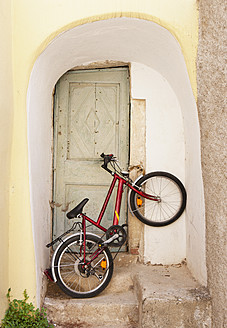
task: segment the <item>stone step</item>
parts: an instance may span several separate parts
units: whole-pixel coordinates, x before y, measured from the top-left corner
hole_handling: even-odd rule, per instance
[[[134,276],[134,282],[137,293],[137,298],[140,300],[139,305],[139,327],[146,328],[209,328],[212,326],[211,321],[211,301],[207,289],[198,284],[192,277],[186,265],[175,265],[170,266],[144,266],[141,271],[141,266],[137,266],[136,272]]]
[[[57,299],[46,297],[45,299],[44,306],[47,311],[47,318],[59,328],[73,327],[86,328],[108,327],[137,328],[138,326],[138,303],[133,291],[123,292],[125,293],[101,295],[95,298],[89,299]]]
[[[73,327],[86,328],[138,328],[139,311],[138,308],[138,301],[133,288],[133,282],[131,272],[131,266],[137,262],[137,257],[120,253],[114,262],[114,270],[112,278],[108,286],[101,294],[94,298],[86,299],[73,299],[63,293],[57,285],[53,283],[48,284],[47,296],[45,298],[43,307],[47,310],[47,315],[50,322],[54,323],[56,328],[69,328]]]
[[[200,286],[192,277],[186,266],[186,265],[159,266],[145,265],[136,263],[135,257],[125,257],[121,255],[115,263],[114,273],[111,281],[109,285],[101,294],[94,298],[88,299],[72,299],[61,292],[57,285],[53,284],[49,284],[47,295],[44,302],[48,317],[59,328],[69,328],[74,327],[85,328],[116,328],[190,328],[211,328],[211,304],[209,295],[206,288]]]
[[[114,268],[114,270],[113,275],[109,284],[106,289],[102,292],[102,295],[118,293],[123,293],[128,291],[133,290],[134,286],[133,277],[131,274],[131,270],[128,271],[127,268],[121,267],[116,267],[118,268]]]

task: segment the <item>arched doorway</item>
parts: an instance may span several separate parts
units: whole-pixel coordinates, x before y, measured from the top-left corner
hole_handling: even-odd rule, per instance
[[[192,91],[184,59],[179,44],[169,31],[153,22],[125,17],[94,22],[78,26],[59,35],[52,42],[37,59],[33,68],[29,84],[27,103],[28,111],[28,132],[32,219],[36,258],[37,274],[37,294],[39,298],[42,282],[42,270],[46,267],[48,260],[48,253],[44,245],[49,241],[51,230],[51,213],[49,205],[51,198],[52,181],[51,177],[52,167],[52,95],[53,89],[58,79],[68,70],[75,66],[84,65],[94,62],[117,61],[131,63],[132,98],[148,99],[146,125],[147,129],[146,156],[146,162],[147,170],[162,169],[176,174],[185,182],[188,195],[188,201],[185,221],[181,220],[177,229],[170,227],[158,231],[145,226],[144,236],[145,240],[145,254],[148,261],[154,258],[161,263],[166,261],[167,256],[162,257],[160,251],[167,247],[163,244],[167,239],[171,245],[175,245],[172,249],[172,255],[180,246],[184,250],[180,257],[184,253],[187,258],[188,265],[196,278],[202,283],[206,283],[205,248],[205,233],[203,191],[200,162],[200,136],[196,104]],[[158,242],[160,247],[153,248]]]

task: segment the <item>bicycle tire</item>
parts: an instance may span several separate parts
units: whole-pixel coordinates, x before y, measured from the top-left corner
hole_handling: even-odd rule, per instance
[[[80,235],[70,237],[66,242],[64,242],[57,252],[54,263],[54,268],[58,286],[68,295],[74,298],[87,298],[96,296],[104,290],[110,282],[113,272],[113,261],[112,256],[107,246],[98,257],[92,261],[89,269],[90,273],[86,274],[85,270],[82,266],[82,252],[83,246],[80,246]],[[88,258],[89,254],[92,253],[99,248],[98,244],[101,242],[100,237],[92,234],[86,234],[86,257]],[[106,269],[101,266],[102,261],[106,260]]]
[[[159,202],[146,199],[140,196],[134,191],[131,192],[130,199],[130,203],[132,211],[139,220],[145,224],[151,226],[156,226],[156,227],[169,225],[175,221],[181,216],[185,209],[186,205],[187,196],[186,191],[183,185],[179,179],[170,173],[158,171],[159,172],[152,172],[145,175],[136,182],[136,185],[140,187],[147,193],[156,196],[161,197]],[[138,205],[138,198],[140,201],[140,205]]]

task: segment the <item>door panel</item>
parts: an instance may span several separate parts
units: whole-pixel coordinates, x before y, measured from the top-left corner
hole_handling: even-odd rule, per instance
[[[127,169],[129,154],[129,101],[128,70],[124,68],[86,71],[69,71],[59,81],[56,87],[54,122],[54,187],[53,198],[55,205],[53,227],[53,238],[67,229],[71,222],[65,218],[66,212],[78,204],[83,198],[88,197],[89,201],[84,208],[87,215],[96,221],[112,178],[108,173],[101,169],[100,153],[114,153],[118,158],[123,169]],[[105,215],[102,225],[106,227],[110,226],[113,219],[113,205],[115,198],[113,194]],[[120,219],[122,225],[127,219],[127,208],[125,199],[122,204]],[[91,230],[97,232],[96,228]]]
[[[104,85],[97,84],[91,85],[84,85],[80,83],[73,83],[73,85],[69,84],[69,93],[70,97],[69,102],[68,125],[69,123],[68,136],[68,159],[78,159],[82,160],[97,159],[104,148],[108,153],[108,150],[114,150],[114,154],[118,152],[118,144],[117,140],[119,136],[119,126],[116,124],[119,119],[119,108],[118,104],[119,94],[119,86],[110,84]]]

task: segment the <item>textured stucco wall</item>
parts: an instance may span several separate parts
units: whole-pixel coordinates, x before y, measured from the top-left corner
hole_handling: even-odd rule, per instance
[[[202,164],[205,194],[206,217],[207,251],[208,285],[211,293],[213,306],[213,327],[218,328],[227,327],[227,236],[226,201],[227,190],[226,175],[226,134],[227,128],[226,100],[226,79],[225,74],[226,40],[224,34],[226,14],[226,2],[222,0],[199,0],[200,17],[199,28],[199,42],[197,67],[198,89],[198,106],[201,129],[202,159]]]
[[[11,156],[9,213],[10,217],[9,226],[9,283],[16,298],[21,297],[21,294],[26,287],[31,301],[37,296],[36,289],[36,279],[35,269],[38,262],[35,258],[33,233],[39,238],[36,231],[32,230],[31,209],[34,198],[39,209],[43,210],[43,215],[38,219],[47,224],[49,216],[49,189],[43,190],[40,183],[48,183],[51,178],[49,172],[47,178],[43,173],[43,167],[48,167],[49,163],[45,166],[37,164],[36,174],[40,174],[38,194],[48,194],[45,204],[38,204],[37,197],[33,198],[30,191],[28,148],[27,127],[27,112],[26,107],[29,78],[34,64],[40,55],[53,43],[54,39],[71,28],[81,27],[87,23],[94,23],[124,16],[149,21],[153,21],[170,31],[178,40],[182,50],[188,71],[192,89],[196,96],[196,74],[195,63],[197,44],[197,14],[196,0],[183,1],[179,0],[140,0],[111,1],[101,0],[69,0],[65,1],[59,0],[12,0],[12,38],[8,38],[12,45],[13,85],[12,91],[14,95]],[[52,93],[47,86],[55,79],[50,77],[49,69],[52,64],[59,68],[55,60],[64,60],[65,56],[64,49],[61,49],[63,56],[59,53],[55,53],[45,62],[43,74],[45,78],[43,85],[44,93],[48,92]],[[37,141],[43,140],[44,136],[40,129],[38,133],[40,138],[35,140],[32,147],[37,155]],[[43,114],[40,109],[46,98],[41,93],[41,97],[37,97],[36,102],[39,106],[38,111]],[[65,59],[61,73],[70,68]],[[39,80],[35,80],[35,88],[41,88]],[[173,69],[172,79],[176,81],[176,70]],[[49,121],[43,119],[43,126],[47,126]],[[49,97],[48,109],[51,109],[51,97]],[[44,243],[39,239],[39,246],[44,248]],[[143,53],[139,47],[137,52],[149,56],[148,53]],[[89,57],[90,52],[86,52],[83,58]],[[8,4],[9,0],[0,0],[0,2]],[[111,51],[104,59],[108,59],[112,55]],[[153,46],[151,42],[146,41],[145,45]],[[45,231],[45,224],[42,229],[47,235],[49,230]],[[57,77],[60,70],[56,70],[55,80]],[[182,91],[182,98],[185,103],[186,101]],[[100,52],[100,47],[96,46],[96,50]],[[52,140],[45,140],[46,145]],[[184,92],[186,89],[179,83]],[[41,269],[38,276],[42,277]],[[43,151],[41,157],[46,157]],[[127,48],[127,41],[123,46]],[[78,52],[83,50],[77,47]],[[83,62],[78,64],[86,63],[86,58]],[[75,56],[76,61],[80,56]],[[5,33],[5,25],[2,29]],[[94,60],[102,60],[102,57]]]
[[[0,274],[0,317],[2,317],[8,304],[6,296],[7,290],[9,287],[9,276],[8,267],[9,263],[8,259],[9,249],[9,187],[10,165],[10,152],[12,128],[12,111],[13,107],[12,86],[13,83],[12,78],[12,57],[11,38],[12,34],[11,27],[11,1],[6,1],[0,0],[0,73],[0,132],[0,215]]]

